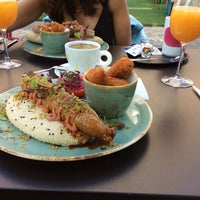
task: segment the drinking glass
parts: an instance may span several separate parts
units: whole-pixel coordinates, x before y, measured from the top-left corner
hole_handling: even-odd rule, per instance
[[[183,60],[187,43],[192,41],[196,39],[200,36],[200,0],[176,0],[173,6],[172,11],[170,18],[170,29],[172,34],[181,44],[181,53],[176,72],[177,73],[173,76],[165,76],[160,80],[165,84],[174,87],[181,88],[190,87],[193,85],[193,81],[189,79],[182,76],[180,72],[182,60]]]
[[[17,16],[18,7],[17,6],[17,0],[0,0],[0,26],[1,34],[3,38],[4,54],[4,59],[2,60],[0,60],[0,69],[8,69],[15,68],[21,66],[21,64],[17,62],[19,61],[13,60],[11,60],[9,56],[7,47],[6,42],[7,40],[6,35],[6,31],[9,26],[13,24]]]

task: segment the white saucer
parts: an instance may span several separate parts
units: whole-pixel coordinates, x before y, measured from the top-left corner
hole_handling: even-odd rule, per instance
[[[75,70],[71,67],[70,66],[68,63],[63,63],[65,64],[61,64],[60,67],[63,67],[63,70],[58,69],[54,69],[54,74],[55,72],[56,76],[60,77],[61,73],[61,72],[68,71],[73,71]]]

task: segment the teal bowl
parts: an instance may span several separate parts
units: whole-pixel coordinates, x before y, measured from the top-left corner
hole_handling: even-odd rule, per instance
[[[64,47],[65,43],[69,41],[70,34],[70,30],[68,29],[67,28],[65,32],[49,32],[41,31],[40,33],[42,44],[44,48],[44,51],[49,54],[60,54],[65,52],[65,48]]]
[[[86,78],[86,76],[87,72],[86,72],[83,77],[84,85],[86,100],[90,107],[92,107],[97,113],[99,115],[104,118],[111,119],[115,119],[120,117],[125,114],[127,110],[131,103],[135,93],[138,77],[136,73],[132,71],[132,74],[128,79],[129,84],[121,86],[110,86],[100,85],[89,82]]]

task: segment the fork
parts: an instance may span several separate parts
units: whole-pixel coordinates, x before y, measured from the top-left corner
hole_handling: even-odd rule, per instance
[[[172,62],[177,62],[180,58],[180,56],[176,56],[178,57],[170,58],[159,57],[155,58],[157,57],[149,58],[137,58],[129,59],[132,61],[145,61],[160,60],[164,60],[174,63]]]
[[[52,69],[56,69],[64,71],[68,71],[66,70],[68,69],[62,66],[55,66],[45,69],[34,71],[34,73],[41,73],[49,71]]]

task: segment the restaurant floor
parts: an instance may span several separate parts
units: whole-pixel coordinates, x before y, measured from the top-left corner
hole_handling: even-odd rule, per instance
[[[163,39],[164,27],[158,26],[146,26],[145,25],[144,30],[149,39],[150,43],[151,43],[155,46],[159,48],[163,47],[162,46]],[[32,26],[32,24],[28,26],[21,29],[17,30],[13,32],[13,36],[23,38],[24,36],[24,31],[31,28]],[[198,39],[188,44],[188,48],[200,48],[200,38],[198,38]]]

